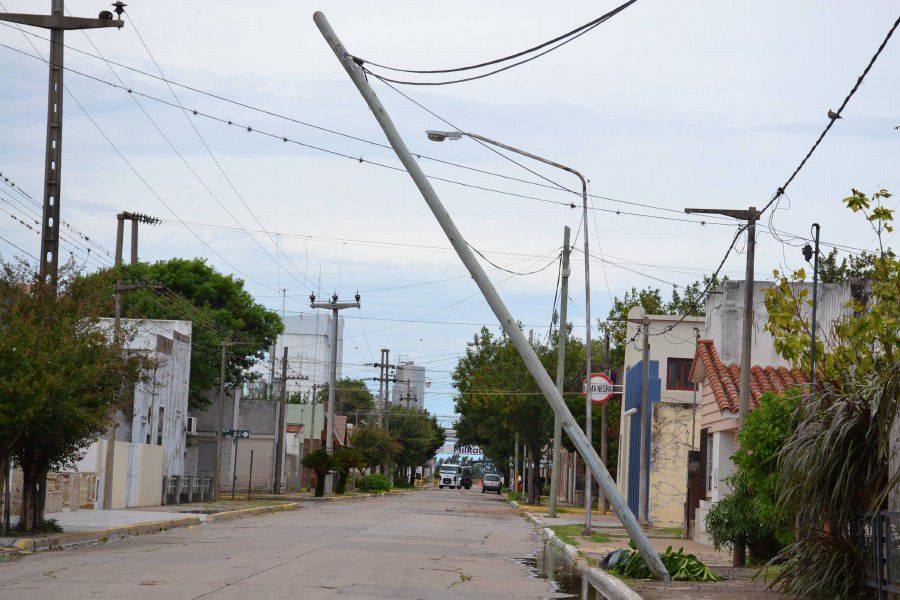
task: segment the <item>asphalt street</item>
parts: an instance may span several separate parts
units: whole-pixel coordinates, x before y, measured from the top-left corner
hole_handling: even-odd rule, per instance
[[[211,524],[0,561],[0,599],[50,598],[271,599],[369,598],[374,599],[542,599],[553,593],[548,581],[534,578],[519,561],[532,555],[538,546],[533,528],[496,495],[465,490],[428,490],[375,499],[321,503],[295,511]]]

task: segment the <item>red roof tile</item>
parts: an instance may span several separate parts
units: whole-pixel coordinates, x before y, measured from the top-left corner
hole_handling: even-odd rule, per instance
[[[699,340],[689,378],[695,383],[703,383],[712,389],[719,409],[734,412],[739,412],[740,367],[736,364],[725,365],[720,359],[712,340]],[[790,389],[802,387],[807,384],[808,380],[804,373],[797,369],[790,370],[784,367],[760,366],[755,365],[751,367],[750,389],[750,409],[758,407],[760,397],[767,392],[782,393]]]

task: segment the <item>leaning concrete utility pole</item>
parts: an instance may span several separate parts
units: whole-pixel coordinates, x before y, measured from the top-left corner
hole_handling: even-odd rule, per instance
[[[488,303],[528,369],[556,414],[560,416],[562,427],[586,462],[591,465],[591,472],[611,501],[613,510],[620,519],[654,576],[669,584],[671,577],[632,513],[628,508],[611,477],[585,434],[578,426],[558,390],[515,320],[505,305],[482,267],[469,247],[419,165],[410,153],[380,101],[370,86],[363,71],[350,54],[346,51],[322,13],[316,11],[314,18],[318,28],[367,103],[386,135],[390,144],[416,184],[433,214]]]
[[[570,250],[570,229],[567,225],[564,229],[564,241],[562,253],[559,321],[557,347],[558,357],[557,362],[556,387],[561,395],[564,391],[566,345],[568,333],[567,326],[567,310],[568,280],[570,272],[569,262]],[[555,413],[554,425],[549,513],[549,518],[555,518],[559,480],[562,428],[560,418]]]
[[[310,295],[310,308],[324,308],[332,311],[332,319],[331,357],[327,416],[326,451],[329,455],[333,455],[334,433],[334,419],[336,396],[337,374],[337,350],[339,330],[339,310],[351,308],[360,308],[360,295],[356,293],[355,302],[338,303],[338,294],[334,293],[330,302],[316,303],[314,294]],[[333,486],[333,476],[330,472],[326,477],[324,493],[326,497],[331,495]]]
[[[64,92],[64,30],[71,30],[113,27],[120,28],[124,25],[121,16],[121,6],[116,6],[120,19],[115,19],[110,11],[102,11],[97,19],[65,16],[64,0],[51,0],[51,15],[11,13],[0,13],[0,20],[50,30],[49,82],[43,205],[41,230],[41,250],[39,256],[39,274],[40,280],[51,285],[55,291],[57,284],[60,215],[63,106]]]

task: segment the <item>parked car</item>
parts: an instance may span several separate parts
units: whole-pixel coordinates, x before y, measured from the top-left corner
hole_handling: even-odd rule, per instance
[[[491,492],[501,493],[502,482],[500,477],[498,474],[488,473],[483,476],[482,493]]]

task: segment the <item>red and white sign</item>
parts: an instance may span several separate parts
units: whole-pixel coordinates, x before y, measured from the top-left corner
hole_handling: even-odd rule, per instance
[[[608,402],[615,393],[615,386],[612,380],[604,373],[593,373],[591,379],[590,385],[591,395],[591,402],[594,404],[600,404]],[[587,396],[587,381],[583,381],[583,394]]]

